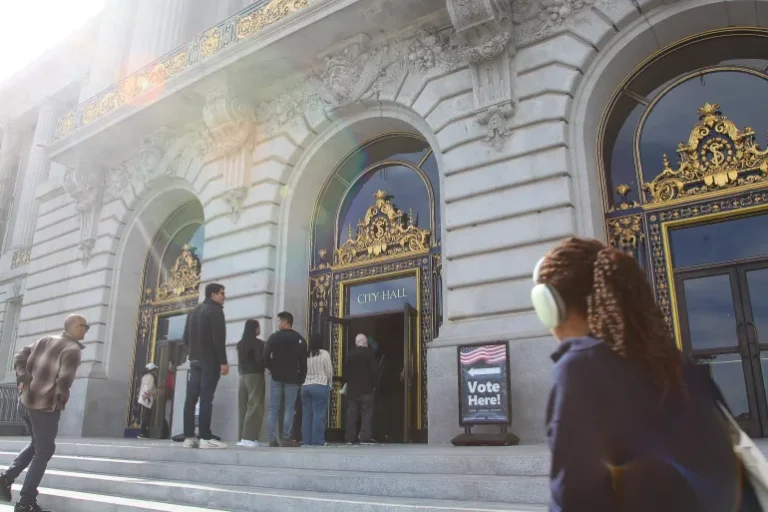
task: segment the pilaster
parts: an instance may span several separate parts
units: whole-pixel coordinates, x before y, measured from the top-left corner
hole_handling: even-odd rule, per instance
[[[131,44],[137,8],[139,0],[107,0],[101,17],[97,43],[91,63],[88,81],[81,91],[80,102],[85,101],[105,89],[118,82],[124,76],[127,65],[127,59]]]
[[[2,244],[5,234],[9,227],[8,223],[10,216],[11,198],[13,191],[15,178],[17,173],[21,137],[17,129],[10,123],[6,123],[2,128],[2,140],[0,143],[0,244]]]
[[[130,56],[130,68],[126,73],[131,73],[158,58],[171,50],[182,42],[189,13],[190,0],[139,0],[134,27]]]
[[[19,178],[23,180],[23,186],[18,208],[11,246],[13,253],[12,267],[17,267],[28,263],[37,215],[37,207],[36,192],[37,186],[47,178],[51,163],[45,150],[45,146],[53,142],[58,114],[64,109],[64,105],[56,100],[49,98],[41,103],[38,110],[38,118],[26,168]]]

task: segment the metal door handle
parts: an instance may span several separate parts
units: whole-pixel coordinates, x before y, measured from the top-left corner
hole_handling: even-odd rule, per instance
[[[750,354],[749,341],[746,330],[746,327],[744,323],[738,323],[737,326],[737,341],[740,353],[743,358],[749,357]],[[744,330],[744,339],[742,339],[741,332],[742,327]]]
[[[750,353],[753,353],[753,355],[759,355],[760,350],[759,345],[759,335],[757,327],[755,323],[751,321],[747,321],[745,324],[745,336],[746,334],[746,325],[751,326],[754,333],[754,339],[750,341],[748,337],[748,343],[750,347]]]

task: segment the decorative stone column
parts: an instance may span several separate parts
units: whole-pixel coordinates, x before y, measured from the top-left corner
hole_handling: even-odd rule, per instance
[[[114,84],[123,78],[127,67],[127,59],[133,37],[135,17],[139,0],[107,0],[100,22],[98,38],[90,68],[90,75],[87,83],[82,90],[80,100],[82,102]]]
[[[497,150],[501,150],[510,134],[508,127],[508,121],[515,111],[515,103],[512,65],[510,56],[515,51],[512,42],[512,10],[510,0],[447,0],[447,8],[453,25],[462,43],[461,52],[464,58],[469,61],[472,74],[475,110],[478,123],[487,127],[488,134],[485,140]]]
[[[127,71],[128,75],[163,55],[182,43],[189,14],[189,8],[190,0],[139,0],[135,21],[129,61],[131,65]]]
[[[7,230],[10,216],[11,200],[16,178],[19,157],[20,137],[18,130],[9,123],[6,123],[0,130],[2,133],[2,138],[0,144],[0,246]]]
[[[41,103],[38,109],[38,119],[25,171],[18,178],[23,180],[21,197],[18,203],[17,215],[15,220],[11,248],[14,252],[12,265],[14,268],[28,263],[29,257],[37,216],[36,190],[38,185],[47,178],[50,167],[50,161],[44,147],[53,142],[57,121],[58,114],[63,110],[64,105],[49,97]]]

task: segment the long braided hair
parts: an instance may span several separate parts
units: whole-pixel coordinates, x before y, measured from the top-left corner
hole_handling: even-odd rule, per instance
[[[583,314],[587,319],[592,333],[622,357],[637,363],[663,391],[664,396],[671,389],[682,389],[682,355],[675,345],[661,311],[656,304],[653,293],[644,273],[632,257],[593,239],[569,238],[548,253],[540,269],[539,280],[556,288],[562,297],[566,307]]]

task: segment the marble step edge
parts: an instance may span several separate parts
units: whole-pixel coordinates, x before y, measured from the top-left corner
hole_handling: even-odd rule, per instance
[[[179,512],[199,512],[218,511],[241,512],[294,512],[298,510],[310,510],[314,512],[537,512],[547,512],[546,504],[510,504],[475,501],[465,501],[413,498],[397,498],[377,497],[348,494],[289,491],[283,492],[269,489],[251,488],[244,490],[235,486],[209,485],[204,486],[184,485],[173,482],[144,479],[129,479],[115,478],[108,475],[80,474],[54,470],[47,473],[41,489],[41,505],[52,506],[51,500],[76,500],[79,504],[73,508],[57,506],[57,512],[87,512],[94,511],[123,512],[143,510],[157,510]],[[98,508],[90,509],[82,505],[90,500],[101,504],[116,504],[131,508]],[[167,488],[167,495],[145,492],[153,488]],[[13,487],[16,495],[21,487],[23,475]]]
[[[545,503],[549,493],[549,483],[547,477],[511,476],[444,475],[376,473],[361,473],[318,470],[280,470],[234,466],[207,466],[203,464],[181,464],[164,462],[144,463],[114,459],[97,459],[56,455],[47,466],[56,471],[100,474],[116,477],[157,479],[196,485],[223,485],[292,491],[346,493],[351,487],[360,495],[406,498],[454,499],[461,500],[468,496],[477,496],[488,502],[507,503]],[[0,464],[10,464],[14,454],[0,453]]]
[[[307,469],[370,472],[446,474],[464,474],[510,476],[522,475],[545,476],[549,474],[549,455],[533,454],[509,455],[509,452],[495,455],[490,451],[480,453],[463,451],[458,447],[455,453],[397,452],[366,447],[334,448],[231,448],[224,450],[196,450],[184,449],[177,443],[143,445],[109,445],[74,443],[61,443],[57,441],[57,453],[64,455],[192,463],[231,465],[286,469]],[[0,451],[15,452],[21,450],[27,441],[0,439]]]

